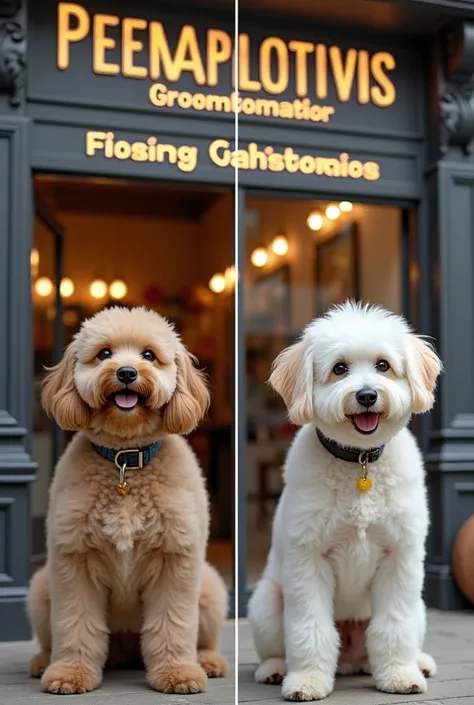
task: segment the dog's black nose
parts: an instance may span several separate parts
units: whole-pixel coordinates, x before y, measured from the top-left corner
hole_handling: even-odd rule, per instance
[[[356,394],[356,399],[359,404],[367,408],[369,408],[375,404],[377,400],[378,396],[376,391],[372,389],[368,388],[360,389]]]
[[[138,377],[138,373],[136,369],[132,367],[122,367],[117,370],[117,377],[120,382],[124,384],[129,384],[135,381]]]

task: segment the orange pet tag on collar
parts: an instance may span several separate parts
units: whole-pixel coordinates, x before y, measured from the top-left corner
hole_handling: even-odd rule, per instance
[[[121,496],[125,496],[128,492],[129,491],[129,487],[127,483],[125,482],[121,482],[116,485],[116,489],[117,493]]]
[[[370,490],[371,489],[373,484],[371,479],[368,477],[362,477],[358,479],[358,487],[362,492],[366,492]]]

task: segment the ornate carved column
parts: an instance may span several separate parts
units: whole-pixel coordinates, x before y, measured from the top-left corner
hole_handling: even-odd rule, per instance
[[[0,0],[0,641],[30,639],[30,630],[25,615],[24,602],[30,575],[30,537],[31,529],[30,488],[35,476],[36,466],[28,454],[28,432],[31,428],[32,372],[33,365],[32,344],[30,273],[30,256],[32,236],[32,203],[28,140],[29,123],[25,115],[24,81],[26,62],[25,13],[19,2]]]
[[[438,95],[439,140],[437,149],[432,141],[432,158],[427,177],[427,200],[429,216],[429,239],[432,250],[432,305],[433,329],[446,368],[441,380],[439,404],[433,419],[430,448],[427,458],[428,481],[432,523],[428,547],[426,594],[428,604],[443,609],[461,608],[466,605],[452,578],[451,557],[453,541],[461,525],[474,510],[474,156],[472,149],[474,142],[474,22],[461,21],[448,28],[441,38],[439,57],[434,63],[433,99]]]

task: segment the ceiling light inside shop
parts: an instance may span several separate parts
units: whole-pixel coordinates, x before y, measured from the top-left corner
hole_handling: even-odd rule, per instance
[[[289,249],[287,237],[280,235],[275,237],[273,241],[271,246],[272,250],[275,254],[279,256],[283,256],[287,254]]]
[[[234,283],[235,283],[236,279],[236,270],[234,265],[232,265],[225,270],[224,276],[227,282]]]
[[[109,287],[109,294],[112,299],[119,300],[123,299],[127,294],[127,287],[124,281],[117,279],[112,282]]]
[[[325,212],[327,217],[331,220],[336,220],[340,215],[340,210],[338,206],[334,204],[329,204],[331,205],[328,205]]]
[[[307,219],[307,224],[310,229],[314,231],[318,231],[322,228],[323,224],[323,217],[319,211],[314,211],[310,213]]]
[[[218,274],[213,275],[209,283],[209,288],[215,293],[221,293],[225,290],[226,286],[226,280],[223,274],[218,273]]]
[[[339,208],[341,212],[347,213],[351,212],[353,209],[353,205],[351,202],[347,201],[343,201],[339,203]]]
[[[37,268],[39,265],[40,257],[38,249],[34,248],[31,252],[30,257],[30,262],[32,269]]]
[[[61,280],[60,291],[61,297],[66,298],[70,297],[74,292],[74,286],[73,282],[70,278],[66,277]]]
[[[90,285],[89,290],[92,297],[96,299],[101,299],[105,297],[107,293],[108,289],[107,285],[104,280],[96,279]]]
[[[264,248],[260,247],[261,248],[256,248],[253,252],[251,256],[251,260],[252,264],[256,267],[263,267],[267,263],[268,259],[268,254]]]
[[[53,284],[51,280],[47,277],[40,277],[35,283],[34,289],[38,296],[42,297],[46,297],[50,296],[53,291]]]

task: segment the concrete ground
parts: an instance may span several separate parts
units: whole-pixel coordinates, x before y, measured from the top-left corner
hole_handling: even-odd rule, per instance
[[[0,644],[0,705],[51,705],[59,705],[65,697],[67,702],[79,705],[186,705],[229,705],[235,703],[234,656],[234,623],[229,623],[224,630],[223,643],[223,650],[231,665],[231,674],[226,679],[210,679],[207,693],[196,695],[163,695],[150,690],[146,683],[144,671],[116,671],[106,672],[102,687],[94,692],[82,695],[66,696],[51,695],[41,692],[40,681],[28,678],[27,673],[29,660],[36,652],[36,646],[31,642],[6,643]]]
[[[426,705],[474,705],[474,613],[452,613],[430,612],[426,648],[437,660],[439,672],[429,681],[428,693],[421,695],[389,695],[376,691],[370,678],[363,676],[338,679],[335,692],[327,699],[328,705],[404,705],[408,703],[422,703]],[[148,689],[143,672],[107,672],[102,687],[93,693],[73,696],[58,696],[41,693],[39,681],[27,678],[28,662],[37,650],[32,642],[23,643],[0,644],[0,705],[42,705],[59,704],[61,697],[73,698],[74,705],[189,705],[230,705],[235,702],[234,669],[227,679],[209,680],[208,693],[188,696],[158,694]],[[251,705],[281,703],[280,687],[255,684],[253,674],[257,661],[248,624],[243,620],[239,625],[239,702]],[[234,661],[234,625],[230,622],[224,631],[223,650],[233,667]]]
[[[474,705],[474,613],[445,613],[432,611],[429,615],[427,636],[425,646],[427,652],[434,656],[438,665],[438,674],[428,681],[428,691],[421,695],[392,695],[381,693],[376,690],[370,677],[363,676],[338,678],[335,691],[326,701],[328,705],[399,705],[409,703],[423,703],[427,705]],[[280,686],[261,685],[254,682],[253,675],[257,661],[248,624],[242,622],[239,626],[239,702],[250,705],[282,703]]]

